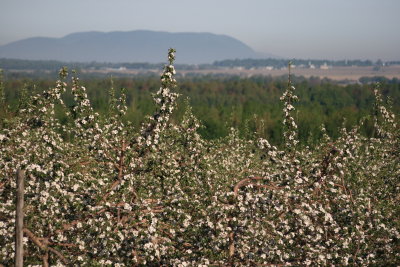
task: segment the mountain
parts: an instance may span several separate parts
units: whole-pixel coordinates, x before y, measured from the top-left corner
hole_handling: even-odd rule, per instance
[[[144,62],[155,63],[166,62],[167,49],[171,47],[177,49],[177,58],[176,63],[189,64],[211,63],[217,60],[252,58],[260,58],[260,54],[242,42],[236,39],[226,35],[218,35],[210,33],[174,33],[138,30],[126,32],[117,31],[111,32],[86,32],[74,33],[61,38],[53,38],[37,37],[25,39],[0,46],[0,58],[8,58],[38,60],[56,60],[70,62],[93,62],[91,61],[116,63],[125,62]]]

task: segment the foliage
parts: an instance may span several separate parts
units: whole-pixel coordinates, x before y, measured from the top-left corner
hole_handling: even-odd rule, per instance
[[[189,97],[194,115],[205,125],[198,131],[204,139],[217,139],[228,135],[231,127],[238,128],[241,137],[253,138],[255,132],[259,136],[265,137],[274,145],[283,146],[281,122],[282,104],[279,100],[287,86],[287,78],[280,79],[260,76],[247,78],[231,77],[178,77],[180,87],[178,92]],[[336,83],[315,78],[305,79],[298,77],[292,77],[292,83],[296,85],[296,93],[301,101],[297,103],[294,115],[298,126],[298,138],[301,143],[311,145],[321,139],[320,126],[324,124],[328,134],[334,138],[339,136],[339,131],[345,119],[347,130],[356,125],[359,120],[370,115],[374,101],[374,95],[371,85],[363,85],[357,84],[342,86]],[[151,77],[119,78],[112,77],[114,88],[125,88],[127,107],[125,121],[131,121],[135,127],[139,129],[145,116],[154,112],[155,108],[150,92],[157,92],[159,85],[159,79]],[[25,78],[15,79],[6,75],[4,83],[6,100],[12,111],[16,111],[19,104],[19,99],[24,90],[31,94],[40,92],[41,88],[47,88],[52,87],[54,82],[48,79],[33,80]],[[85,84],[93,109],[102,116],[106,116],[108,111],[107,94],[110,83],[110,78],[85,78],[81,77],[81,81]],[[397,114],[400,110],[400,82],[393,81],[381,81],[381,91],[384,97],[390,97],[393,102],[393,111]],[[364,122],[361,132],[368,136],[373,136],[373,120]],[[174,122],[179,122],[182,118],[185,109],[178,109],[170,116]],[[73,97],[68,91],[61,96],[67,106],[73,105]],[[67,119],[63,113],[56,110],[56,116],[63,124]],[[178,105],[183,105],[184,97],[178,100]],[[120,97],[120,92],[116,90],[116,97]],[[0,118],[6,115],[0,112]],[[10,117],[14,113],[8,113]]]
[[[360,134],[365,120],[351,129],[342,126],[338,138],[332,139],[323,126],[320,141],[311,147],[300,143],[294,110],[295,90],[290,80],[282,96],[284,107],[282,148],[275,147],[266,138],[242,138],[234,127],[221,139],[205,140],[199,133],[203,125],[194,115],[188,99],[182,119],[172,119],[178,101],[177,84],[175,79],[174,50],[170,49],[168,55],[169,63],[164,67],[160,89],[153,95],[156,111],[137,128],[127,118],[127,98],[123,91],[117,96],[113,86],[110,90],[107,112],[102,115],[94,111],[85,88],[74,75],[68,84],[66,68],[60,71],[60,78],[53,87],[20,103],[17,113],[2,118],[0,134],[0,264],[12,265],[14,253],[15,173],[18,168],[26,170],[25,245],[27,267],[49,263],[55,266],[73,265],[82,266],[188,266],[229,265],[233,266],[274,265],[396,265],[400,256],[399,160],[400,144],[400,131],[390,107],[385,105],[379,90],[375,90],[376,102],[373,117],[373,133],[370,137]],[[63,96],[70,94],[71,101],[66,105]],[[63,113],[63,124],[58,113]]]

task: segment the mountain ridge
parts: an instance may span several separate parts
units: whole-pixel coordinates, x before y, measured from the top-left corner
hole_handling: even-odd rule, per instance
[[[142,62],[155,63],[164,62],[167,49],[173,46],[177,51],[177,63],[194,64],[211,63],[215,61],[229,59],[260,58],[266,57],[260,54],[244,43],[230,36],[205,32],[179,32],[175,33],[160,31],[136,30],[134,31],[120,31],[102,32],[98,31],[80,32],[72,33],[60,38],[42,37],[33,37],[24,39],[0,46],[0,58],[9,58],[33,60],[56,60],[72,62],[109,62],[113,63],[130,62]]]

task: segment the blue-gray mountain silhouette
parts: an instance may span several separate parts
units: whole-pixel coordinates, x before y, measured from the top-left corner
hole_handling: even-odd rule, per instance
[[[35,60],[56,60],[70,62],[93,62],[91,61],[116,63],[123,62],[145,62],[154,63],[165,62],[167,50],[171,47],[177,49],[177,59],[176,63],[187,63],[191,64],[206,63],[211,63],[215,60],[253,58],[259,58],[260,55],[244,43],[236,39],[226,35],[219,35],[208,33],[174,33],[139,30],[135,31],[123,32],[118,31],[112,32],[88,32],[74,33],[61,38],[53,38],[37,37],[25,39],[0,46],[0,58],[9,58]]]

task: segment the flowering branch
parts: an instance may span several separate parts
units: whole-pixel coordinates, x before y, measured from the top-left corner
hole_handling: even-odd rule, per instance
[[[25,228],[24,227],[23,231],[35,245],[37,245],[41,250],[45,251],[49,251],[53,253],[65,264],[69,264],[69,262],[60,252],[53,248],[48,246],[47,243],[49,242],[41,242],[39,238],[34,235],[29,229]]]

